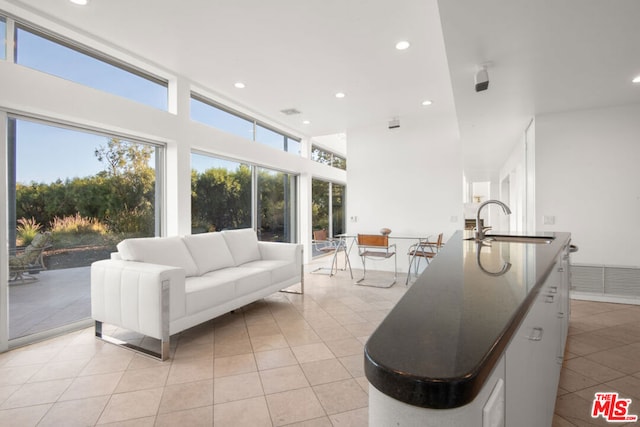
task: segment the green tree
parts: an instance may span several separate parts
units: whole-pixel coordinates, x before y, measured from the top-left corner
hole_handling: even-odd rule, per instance
[[[247,227],[251,226],[251,172],[249,167],[241,164],[236,171],[230,171],[225,168],[211,168],[199,174],[194,170],[192,174],[192,227],[198,231],[209,231]]]
[[[105,146],[101,146],[95,150],[95,155],[105,166],[105,170],[99,173],[98,177],[106,178],[108,185],[108,191],[104,194],[106,207],[104,211],[105,219],[114,232],[133,233],[144,235],[154,235],[155,175],[154,169],[149,166],[154,150],[151,146],[122,140],[118,138],[110,138]]]
[[[324,229],[329,231],[329,182],[313,179],[312,182],[312,225],[314,230],[319,230]]]

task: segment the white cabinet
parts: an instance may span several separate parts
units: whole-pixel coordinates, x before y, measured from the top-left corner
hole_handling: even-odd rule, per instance
[[[533,304],[507,348],[505,361],[506,375],[505,395],[506,399],[506,425],[513,427],[532,427],[551,426],[568,325],[569,308],[568,285],[568,253],[564,250],[558,257],[550,274],[543,285]]]

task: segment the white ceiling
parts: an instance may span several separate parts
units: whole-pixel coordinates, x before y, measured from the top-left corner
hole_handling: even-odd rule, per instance
[[[557,112],[640,103],[640,84],[632,84],[631,80],[640,73],[640,1],[634,0],[441,0],[440,11],[461,137],[464,145],[465,168],[481,174],[482,170],[494,170],[509,154],[505,148],[519,139],[533,116]],[[473,79],[477,65],[485,62],[493,63],[488,69],[491,84],[486,92],[475,93]]]
[[[442,117],[457,113],[467,171],[496,171],[534,114],[640,102],[640,85],[633,86],[629,80],[640,72],[640,0],[441,0],[372,0],[181,0],[91,0],[87,7],[74,6],[67,0],[6,0],[128,51],[145,60],[190,79],[194,84],[304,135],[315,136],[338,133],[365,126],[380,125],[383,129],[393,117],[417,116],[436,126]],[[477,64],[489,62],[490,90],[476,94],[473,79]],[[404,38],[413,44],[407,51],[395,51],[394,44]],[[279,110],[296,107],[303,114],[285,117]],[[247,88],[239,90],[232,85],[241,80]],[[432,107],[421,106],[424,99],[434,100]],[[335,92],[346,92],[345,99],[335,99]]]

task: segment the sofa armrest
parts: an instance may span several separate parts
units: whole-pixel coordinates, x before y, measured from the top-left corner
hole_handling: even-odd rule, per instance
[[[302,264],[302,255],[303,245],[301,244],[276,242],[269,242],[259,241],[258,244],[262,260],[295,260],[296,264]]]
[[[180,268],[139,262],[108,259],[94,262],[91,267],[91,298],[92,316],[95,320],[115,325],[159,339],[163,338],[163,327],[167,327],[167,321],[184,316],[186,309],[185,282],[185,270]],[[169,289],[169,301],[162,301],[163,286]],[[163,305],[169,308],[169,318],[163,317]]]

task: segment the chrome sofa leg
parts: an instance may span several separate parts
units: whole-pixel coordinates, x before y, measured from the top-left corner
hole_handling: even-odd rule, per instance
[[[156,352],[128,342],[104,334],[102,321],[95,320],[95,334],[96,338],[100,339],[123,348],[128,349],[164,362],[169,358],[170,346],[170,327],[169,323],[170,311],[169,299],[170,287],[170,282],[167,280],[162,282],[161,301],[162,301],[161,316],[162,329],[160,343],[160,351]]]
[[[103,333],[102,322],[98,321],[95,321],[95,337],[111,344],[113,344],[119,347],[134,351],[161,361],[165,361],[169,358],[170,342],[168,338],[166,339],[160,340],[160,352],[156,352],[152,350],[145,348],[136,345],[105,334]]]

